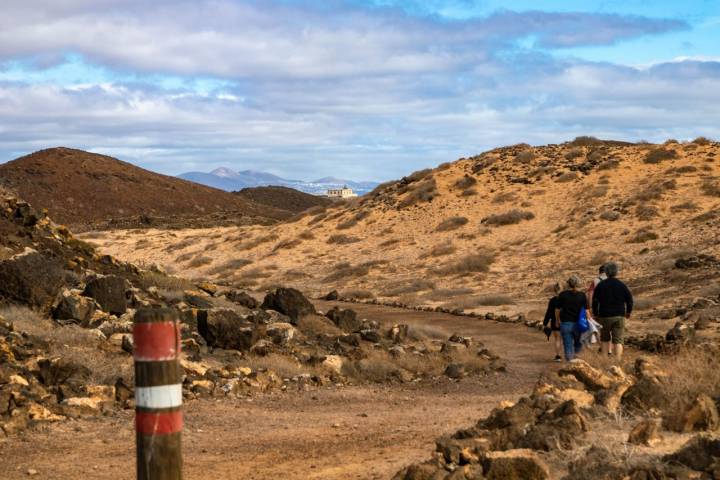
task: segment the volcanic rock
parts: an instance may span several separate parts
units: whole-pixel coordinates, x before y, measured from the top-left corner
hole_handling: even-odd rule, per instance
[[[300,291],[292,288],[279,288],[272,292],[267,294],[261,306],[262,309],[272,309],[289,316],[293,325],[296,325],[298,320],[304,316],[315,313],[315,308]]]
[[[93,298],[100,306],[102,310],[115,315],[121,315],[125,313],[128,307],[127,295],[128,283],[124,278],[113,275],[97,278],[88,282],[82,295]]]

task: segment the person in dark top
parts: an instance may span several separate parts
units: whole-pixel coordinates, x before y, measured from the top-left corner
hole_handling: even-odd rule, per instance
[[[563,342],[565,361],[571,361],[582,351],[582,344],[580,340],[580,333],[577,328],[577,324],[579,320],[581,313],[586,313],[587,307],[587,298],[584,292],[579,291],[581,280],[576,275],[572,275],[567,281],[568,289],[560,293],[555,311],[556,319],[560,325],[560,332]]]
[[[616,359],[622,358],[625,323],[625,320],[630,318],[633,308],[633,298],[629,289],[623,282],[616,278],[619,270],[618,265],[612,261],[605,265],[605,272],[608,278],[599,283],[593,292],[592,309],[593,314],[598,320],[602,327],[601,331],[602,353],[609,354],[611,342]]]
[[[555,356],[555,361],[559,363],[562,359],[561,357],[562,347],[562,342],[560,334],[560,326],[555,317],[555,310],[558,304],[558,296],[562,289],[560,283],[556,283],[553,287],[555,295],[549,300],[543,323],[544,331],[549,340],[552,336],[556,355]]]

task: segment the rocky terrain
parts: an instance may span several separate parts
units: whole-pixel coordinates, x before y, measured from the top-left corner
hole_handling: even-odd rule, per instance
[[[267,294],[261,302],[246,293],[205,283],[194,283],[154,270],[146,270],[95,252],[93,247],[75,238],[67,229],[52,222],[47,215],[7,192],[2,192],[0,210],[0,307],[0,429],[9,437],[37,424],[132,407],[133,386],[132,361],[132,319],[137,308],[173,307],[181,321],[185,396],[189,399],[205,396],[236,397],[271,390],[303,390],[326,385],[431,381],[440,377],[457,378],[475,375],[486,375],[504,368],[495,356],[474,339],[455,334],[446,338],[432,337],[405,324],[388,325],[360,318],[354,310],[336,307],[321,313],[296,289],[280,288]]]
[[[264,203],[257,203],[244,197],[176,178],[158,174],[108,156],[62,147],[43,150],[0,165],[0,184],[14,191],[22,198],[40,209],[47,209],[55,220],[77,231],[95,228],[145,228],[149,226],[168,228],[248,224],[271,224],[294,215],[296,211],[276,208]]]

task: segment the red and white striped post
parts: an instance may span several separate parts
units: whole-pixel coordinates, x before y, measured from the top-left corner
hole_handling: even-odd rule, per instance
[[[133,333],[134,338],[136,425],[137,480],[181,480],[182,474],[181,435],[183,426],[182,405],[182,374],[178,359],[180,352],[180,331],[176,312],[171,309],[142,309],[135,314]]]

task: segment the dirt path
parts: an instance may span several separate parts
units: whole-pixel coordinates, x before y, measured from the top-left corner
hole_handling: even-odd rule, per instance
[[[473,423],[504,399],[512,399],[529,392],[540,374],[553,368],[551,348],[542,335],[525,327],[435,313],[409,311],[379,306],[352,305],[360,316],[385,322],[433,325],[475,337],[508,362],[508,372],[481,379],[467,379],[457,382],[442,380],[433,384],[331,388],[299,393],[277,393],[259,396],[251,400],[203,400],[187,403],[184,441],[185,479],[385,479],[405,465],[428,457],[435,438]],[[108,417],[60,423],[17,439],[0,439],[0,479],[26,478],[30,467],[40,473],[34,478],[71,479],[134,479],[134,435],[132,429],[132,411]],[[328,309],[332,303],[317,302],[318,308]]]

